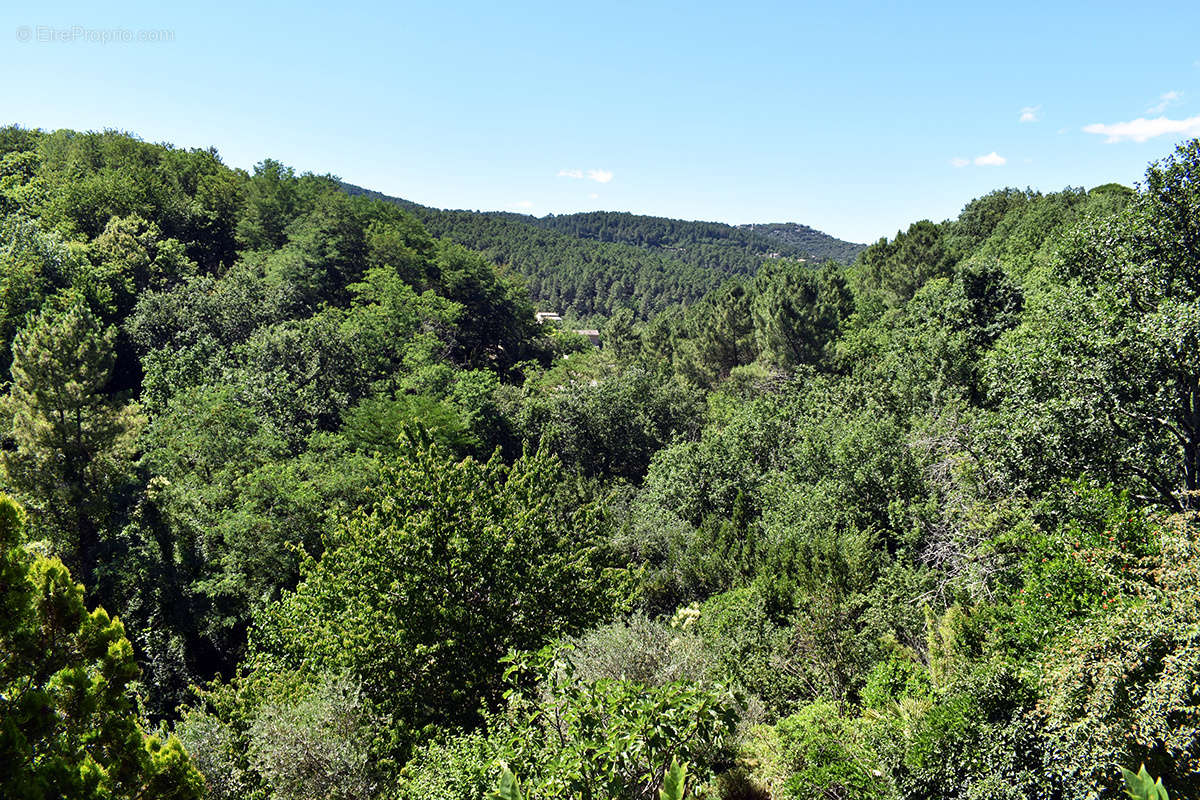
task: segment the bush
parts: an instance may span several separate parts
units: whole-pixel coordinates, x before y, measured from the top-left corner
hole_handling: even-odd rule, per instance
[[[457,463],[440,446],[416,444],[387,472],[373,507],[352,517],[328,538],[321,560],[306,559],[298,588],[265,610],[253,641],[250,671],[261,680],[298,671],[311,677],[346,672],[361,681],[371,706],[393,721],[396,758],[406,758],[405,748],[428,735],[429,726],[470,728],[481,722],[481,708],[498,708],[504,686],[500,659],[511,649],[535,649],[560,636],[571,635],[611,613],[620,594],[619,574],[608,573],[602,512],[597,502],[579,506],[562,500],[562,474],[554,458],[527,454],[509,467],[497,455],[482,464],[469,458]]]
[[[1200,611],[1195,600],[1200,590],[1200,548],[1195,515],[1175,517],[1164,526],[1156,566],[1145,578],[1146,597],[1124,599],[1105,614],[1096,614],[1079,627],[1056,640],[1043,656],[1042,710],[1055,771],[1071,786],[1103,786],[1102,797],[1119,797],[1120,765],[1143,763],[1171,788],[1200,786],[1200,703],[1196,688],[1200,683]]]
[[[788,638],[786,629],[775,623],[768,614],[764,598],[755,588],[742,588],[716,595],[703,604],[696,624],[708,650],[712,653],[721,674],[732,684],[741,687],[752,699],[757,698],[765,707],[767,722],[794,711],[806,694],[807,687],[792,670],[785,668]]]
[[[932,693],[932,686],[928,671],[911,660],[893,657],[876,664],[868,675],[864,686],[860,694],[863,705],[866,709],[882,710],[905,697],[928,701]]]
[[[783,796],[796,799],[817,797],[838,800],[885,798],[893,796],[876,765],[874,755],[865,747],[855,720],[843,718],[835,704],[828,702],[817,702],[806,706],[799,712],[780,721],[778,728],[782,758],[791,773],[785,784]]]
[[[426,744],[402,773],[401,798],[463,800],[481,797],[481,787],[493,787],[505,767],[520,778],[522,795],[529,800],[558,800],[565,797],[611,798],[615,800],[655,800],[673,761],[688,763],[690,796],[711,796],[715,774],[731,763],[738,704],[733,694],[716,686],[676,681],[650,687],[630,680],[583,679],[576,673],[568,651],[549,649],[514,659],[508,675],[514,684],[503,712],[490,718],[486,737],[469,733],[443,742]]]
[[[962,797],[983,800],[993,797],[1056,797],[1057,783],[1045,768],[1045,753],[1039,727],[1031,714],[1037,700],[1036,687],[1006,663],[983,663],[958,678],[942,692],[927,700],[906,696],[879,712],[867,712],[872,722],[867,735],[895,780],[901,798],[920,800],[933,797]]]
[[[444,740],[428,742],[419,749],[401,771],[397,794],[398,800],[479,800],[494,783],[496,768],[496,753],[492,742],[480,731],[448,737]]]
[[[356,683],[344,676],[323,679],[295,700],[281,698],[260,707],[249,729],[250,762],[272,789],[275,800],[364,800],[376,796],[381,780],[369,751],[372,740],[384,726],[370,712]]]
[[[661,619],[652,619],[643,614],[636,614],[627,620],[611,623],[592,630],[575,639],[571,659],[577,677],[584,681],[611,679],[630,681],[647,686],[659,686],[677,681],[699,684],[712,683],[716,675],[714,661],[692,625],[673,625]]]

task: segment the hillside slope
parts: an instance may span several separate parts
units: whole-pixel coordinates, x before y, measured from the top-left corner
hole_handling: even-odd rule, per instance
[[[593,212],[540,218],[516,213],[434,209],[343,182],[346,192],[392,202],[414,214],[431,233],[476,250],[528,279],[532,297],[543,306],[579,318],[610,315],[617,309],[627,307],[643,318],[676,304],[691,304],[732,277],[755,275],[765,261],[783,257],[818,263],[833,259],[849,262],[864,246],[841,241],[804,226],[792,226],[812,234],[794,242],[772,230],[765,234],[745,227],[612,212]]]
[[[846,264],[851,263],[866,246],[842,240],[806,225],[790,222],[786,223],[754,223],[738,226],[741,230],[746,230],[782,246],[791,247],[809,255],[810,259],[822,262],[831,260]]]

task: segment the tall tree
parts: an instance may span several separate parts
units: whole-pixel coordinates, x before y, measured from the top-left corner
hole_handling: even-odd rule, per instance
[[[787,369],[802,364],[823,366],[822,362],[828,359],[844,318],[848,317],[852,302],[848,288],[839,269],[813,270],[794,263],[777,261],[761,270],[755,281],[755,295],[750,305],[760,357],[772,365]]]
[[[1001,339],[991,370],[991,382],[1009,422],[1012,463],[1036,485],[1085,470],[1119,481],[1134,480],[1151,498],[1175,508],[1196,504],[1200,488],[1200,271],[1200,139],[1181,144],[1172,156],[1148,167],[1146,180],[1132,203],[1120,214],[1086,220],[1067,235],[1053,269],[1054,286],[1036,300],[1033,312],[1023,325]]]
[[[0,765],[0,796],[14,800],[52,800],[58,798],[85,800],[129,800],[152,797],[167,800],[197,800],[204,795],[204,784],[177,740],[147,736],[140,726],[130,684],[140,672],[122,626],[102,609],[87,611],[82,590],[58,559],[32,555],[22,544],[24,513],[9,497],[0,494]]]
[[[14,447],[0,455],[4,481],[28,503],[40,531],[49,536],[71,567],[89,579],[99,556],[101,532],[111,512],[111,492],[120,483],[139,421],[133,407],[121,408],[104,392],[112,371],[115,328],[105,328],[83,303],[77,302],[60,311],[49,307],[33,318],[14,339],[11,389],[0,405],[10,421],[9,436]]]
[[[392,716],[396,739],[418,736],[429,724],[471,725],[477,722],[482,705],[496,706],[503,688],[501,659],[510,649],[535,650],[557,636],[574,633],[611,611],[616,584],[605,573],[604,525],[597,502],[572,510],[560,491],[560,467],[551,457],[527,455],[508,468],[498,455],[486,462],[452,460],[439,446],[410,445],[410,451],[386,472],[374,508],[354,515],[328,538],[322,559],[306,561],[300,585],[263,613],[249,663],[259,668],[258,675],[348,672],[361,681],[377,711]]]

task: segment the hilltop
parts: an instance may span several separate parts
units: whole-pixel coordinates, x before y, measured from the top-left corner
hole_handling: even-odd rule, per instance
[[[676,304],[689,305],[731,278],[755,275],[765,262],[786,257],[818,265],[831,260],[848,263],[866,246],[847,242],[795,223],[748,226],[657,217],[621,212],[595,212],[539,217],[514,213],[437,209],[342,182],[345,192],[395,203],[416,216],[431,233],[485,254],[489,259],[526,277],[534,301],[575,317],[607,316],[626,306],[643,318]]]

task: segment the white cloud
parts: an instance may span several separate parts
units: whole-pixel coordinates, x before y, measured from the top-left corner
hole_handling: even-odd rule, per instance
[[[558,177],[564,177],[574,179],[585,179],[600,183],[608,183],[613,179],[614,175],[612,171],[601,169],[590,169],[586,170],[576,169],[561,169],[557,174]]]
[[[528,200],[523,200],[512,203],[512,208],[516,209],[525,210],[532,209],[535,205],[532,201]]]
[[[1058,136],[1059,135],[1063,135],[1069,132],[1069,128],[1065,127],[1061,128],[1057,131]]]
[[[1106,136],[1106,143],[1116,143],[1125,141],[1144,142],[1150,139],[1169,134],[1200,135],[1200,115],[1174,121],[1164,116],[1153,119],[1139,118],[1131,121],[1108,124],[1097,123],[1088,125],[1083,128],[1083,132]]]
[[[589,198],[594,200],[599,198],[599,194],[592,192],[594,193],[589,193]]]
[[[1160,114],[1165,111],[1167,107],[1180,100],[1184,96],[1182,92],[1172,90],[1164,93],[1159,98],[1159,102],[1147,109],[1145,113],[1152,114]]]
[[[1008,163],[1006,158],[994,151],[985,155],[978,156],[973,159],[969,159],[961,157],[955,157],[950,159],[949,163],[952,167],[961,168],[971,165],[972,163],[977,166],[1000,166]]]
[[[1027,106],[1022,108],[1020,113],[1019,122],[1024,123],[1030,123],[1039,121],[1039,113],[1042,105],[1037,106]]]

